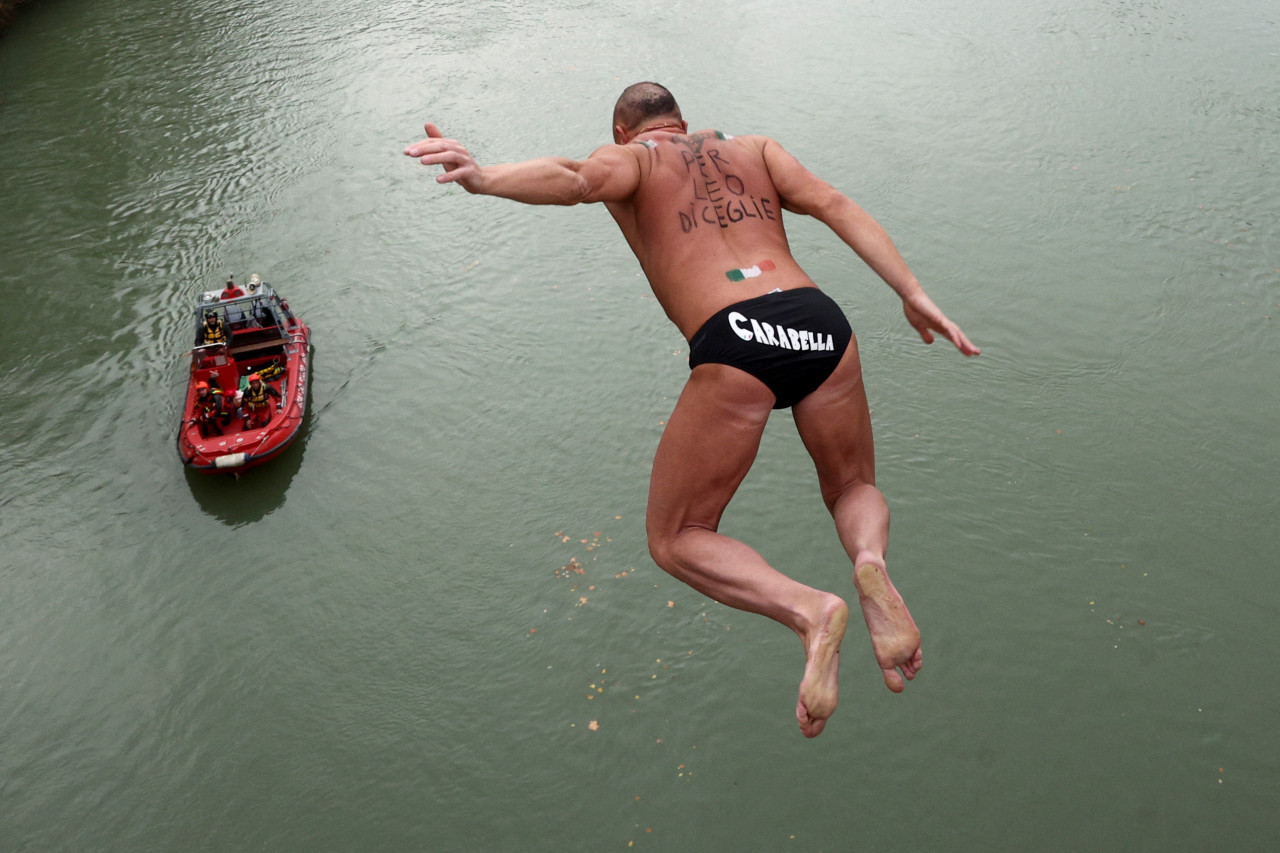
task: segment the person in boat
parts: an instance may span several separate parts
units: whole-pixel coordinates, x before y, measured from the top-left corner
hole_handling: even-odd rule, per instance
[[[199,381],[196,386],[197,393],[194,410],[194,419],[202,437],[208,438],[212,435],[223,435],[224,427],[228,425],[232,416],[221,388],[213,387],[206,381]]]
[[[245,295],[245,291],[234,283],[233,277],[229,277],[223,290],[220,295],[220,300],[225,300],[243,296]]]
[[[269,305],[268,300],[264,299],[260,299],[255,304],[255,317],[259,325],[263,327],[270,327],[278,325],[276,316]]]
[[[849,612],[844,598],[798,582],[774,568],[753,547],[717,532],[723,511],[752,465],[771,410],[789,407],[805,447],[815,463],[821,492],[853,567],[853,582],[886,687],[900,693],[923,665],[920,631],[885,569],[890,511],[876,484],[871,424],[855,337],[840,307],[820,290],[793,258],[783,227],[782,210],[813,216],[831,229],[898,294],[907,320],[927,344],[939,333],[967,356],[980,351],[929,298],[883,228],[851,199],[814,175],[776,141],[764,136],[732,136],[710,129],[691,133],[671,92],[648,81],[626,88],[613,110],[613,144],[599,148],[584,160],[550,157],[498,165],[480,165],[463,145],[428,122],[426,138],[406,147],[404,154],[444,169],[434,180],[461,185],[466,191],[534,204],[604,203],[623,233],[665,312],[690,344],[690,373],[658,445],[652,469],[646,523],[650,553],[660,568],[726,605],[771,617],[800,635],[807,656],[795,711],[803,735],[818,736],[837,707],[839,654]]]
[[[218,314],[213,311],[209,311],[204,314],[203,322],[201,326],[201,344],[207,344],[226,343],[228,339],[226,328]]]
[[[244,429],[248,430],[264,426],[270,421],[272,405],[271,398],[281,399],[280,392],[262,379],[260,373],[254,373],[249,376],[248,383],[242,394],[241,402],[244,413]]]

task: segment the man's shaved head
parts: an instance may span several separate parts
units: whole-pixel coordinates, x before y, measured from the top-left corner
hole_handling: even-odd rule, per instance
[[[671,118],[682,121],[679,107],[670,91],[660,84],[649,82],[641,82],[629,86],[618,99],[613,114],[613,124],[628,130],[634,130],[647,121],[658,118]]]

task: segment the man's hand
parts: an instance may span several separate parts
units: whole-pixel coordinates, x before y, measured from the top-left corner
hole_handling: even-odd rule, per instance
[[[407,156],[418,158],[422,165],[440,165],[446,170],[435,178],[438,183],[458,182],[469,192],[479,192],[480,166],[463,146],[455,140],[444,138],[442,132],[433,123],[426,123],[425,127],[427,138],[407,146],[404,152]]]
[[[903,304],[904,312],[908,321],[917,331],[926,345],[934,341],[934,332],[940,333],[967,357],[980,354],[980,349],[971,343],[958,326],[947,318],[928,296],[921,292],[912,296],[909,301],[904,299]]]

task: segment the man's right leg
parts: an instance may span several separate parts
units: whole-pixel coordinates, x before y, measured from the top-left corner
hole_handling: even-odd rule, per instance
[[[923,664],[919,630],[888,576],[885,561],[889,530],[889,509],[882,494],[875,486],[874,443],[856,341],[852,340],[837,369],[820,388],[793,406],[793,415],[803,441],[816,466],[823,498],[832,514],[840,539],[854,566],[854,581],[875,654],[888,689],[900,693],[905,687],[902,676],[912,680]]]
[[[670,574],[723,604],[770,617],[795,631],[805,645],[806,667],[797,702],[797,716],[803,733],[810,738],[820,733],[837,704],[838,654],[849,610],[841,597],[808,587],[773,569],[755,549],[717,532],[721,515],[753,462],[775,398],[761,382],[743,371],[720,364],[705,364],[694,368],[660,440],[653,468],[647,514],[649,548],[656,563]]]

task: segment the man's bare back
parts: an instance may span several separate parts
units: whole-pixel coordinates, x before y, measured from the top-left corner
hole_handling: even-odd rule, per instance
[[[790,254],[782,222],[783,204],[769,172],[764,150],[772,141],[758,136],[732,138],[710,129],[684,135],[678,126],[640,132],[624,146],[610,146],[612,155],[621,150],[635,159],[640,176],[636,190],[627,200],[605,203],[635,252],[653,290],[671,319],[688,340],[711,315],[729,304],[777,290],[814,285]]]
[[[900,295],[907,320],[928,344],[940,333],[968,356],[980,352],[929,299],[880,225],[849,198],[813,175],[772,139],[756,136],[732,138],[709,129],[690,134],[671,93],[654,83],[629,86],[614,109],[613,143],[580,161],[554,157],[481,167],[461,145],[427,124],[427,138],[406,148],[405,154],[445,169],[436,181],[532,204],[605,203],[624,234],[667,314],[690,343],[690,376],[663,433],[653,463],[646,523],[650,553],[663,570],[726,605],[768,616],[796,632],[807,657],[796,705],[797,721],[808,738],[820,734],[837,705],[839,657],[849,611],[842,597],[798,582],[768,564],[755,549],[717,532],[721,515],[754,461],[762,432],[773,408],[789,407],[817,471],[820,490],[854,569],[853,582],[886,687],[898,693],[922,666],[920,632],[885,569],[889,512],[875,481],[874,449],[856,339],[838,306],[820,292],[791,256],[781,212],[813,216],[827,225]]]

